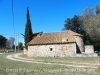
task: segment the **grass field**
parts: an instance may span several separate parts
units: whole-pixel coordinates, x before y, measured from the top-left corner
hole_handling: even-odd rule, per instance
[[[69,67],[62,65],[51,64],[47,64],[31,63],[24,62],[9,60],[10,59],[6,59],[6,56],[13,53],[13,52],[11,53],[1,54],[0,57],[0,75],[100,75],[100,68],[96,69],[92,68],[79,68]],[[35,57],[33,62],[37,61],[40,62],[44,62],[59,63],[69,64],[76,63],[87,63],[98,64],[100,60],[100,57],[87,57],[89,58],[83,57],[76,57],[78,58],[74,57],[76,58],[68,57],[64,58],[58,57]],[[20,56],[23,57],[27,57],[24,55]]]
[[[100,64],[100,57],[32,57],[30,58],[35,60],[33,61],[44,62],[49,62],[56,63],[54,62],[59,63],[88,63],[95,64],[93,63],[98,64]],[[24,58],[31,59],[27,57],[28,56],[24,54],[19,56]]]

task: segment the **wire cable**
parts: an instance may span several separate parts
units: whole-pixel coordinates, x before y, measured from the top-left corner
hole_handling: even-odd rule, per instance
[[[13,23],[14,33],[15,35],[15,31],[14,20],[14,16],[13,5],[13,0],[12,1],[12,13]]]
[[[14,16],[13,5],[13,0],[12,1],[12,11],[13,23],[14,32],[15,38],[15,53],[16,51],[16,36],[15,31],[14,20]]]

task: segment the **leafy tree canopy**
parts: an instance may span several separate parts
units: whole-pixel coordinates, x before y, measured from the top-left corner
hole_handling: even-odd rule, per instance
[[[6,46],[6,42],[7,40],[4,36],[0,35],[0,47],[3,48]]]
[[[64,30],[71,30],[75,32],[83,34],[81,33],[83,33],[83,29],[81,20],[80,19],[79,20],[80,16],[74,15],[74,17],[72,18],[67,18],[65,21],[64,28],[65,26]]]

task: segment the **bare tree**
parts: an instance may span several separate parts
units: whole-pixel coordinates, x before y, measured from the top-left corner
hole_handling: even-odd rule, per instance
[[[10,37],[10,39],[9,39],[11,43],[11,46],[13,46],[15,39],[14,37]]]
[[[96,7],[96,15],[99,15],[100,17],[100,4],[97,4]]]
[[[6,46],[10,46],[11,42],[10,44],[10,40],[7,40],[6,42]]]
[[[9,47],[12,47],[14,43],[15,39],[14,37],[10,37],[8,41],[7,39],[6,45]]]

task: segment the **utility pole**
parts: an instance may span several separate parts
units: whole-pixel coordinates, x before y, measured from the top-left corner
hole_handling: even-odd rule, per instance
[[[18,35],[18,52],[19,50],[19,33]]]
[[[12,1],[12,15],[13,25],[14,31],[15,43],[15,53],[16,51],[16,36],[14,23],[14,16],[13,5],[13,0]]]
[[[24,41],[25,35],[21,33],[20,33],[23,37],[23,46],[25,46],[25,39]]]
[[[16,33],[15,35],[15,53],[16,51]]]

